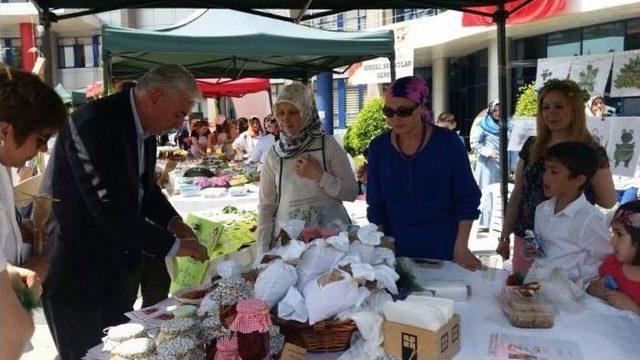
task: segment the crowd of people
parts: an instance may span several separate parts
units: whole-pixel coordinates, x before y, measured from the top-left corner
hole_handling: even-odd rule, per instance
[[[187,257],[206,262],[207,252],[153,181],[157,136],[178,127],[177,143],[197,157],[215,153],[230,159],[254,161],[261,164],[256,240],[261,254],[277,245],[282,223],[297,218],[308,226],[327,228],[351,224],[344,204],[366,193],[367,219],[395,240],[396,256],[450,260],[469,270],[481,269],[481,261],[469,250],[468,241],[473,222],[481,215],[482,187],[499,180],[498,121],[500,104],[492,102],[472,133],[472,146],[479,154],[474,172],[451,113],[433,118],[427,103],[429,91],[425,82],[415,75],[398,79],[385,90],[383,112],[390,130],[372,140],[367,152],[367,161],[354,172],[348,155],[335,138],[324,133],[311,88],[303,83],[286,85],[273,105],[274,116],[231,119],[215,125],[196,117],[183,121],[200,96],[193,76],[178,65],[163,65],[144,74],[133,87],[88,103],[68,117],[58,96],[36,76],[7,68],[0,68],[0,210],[0,358],[18,359],[33,331],[33,322],[18,300],[14,283],[20,282],[42,299],[45,315],[61,359],[79,359],[102,339],[102,329],[127,321],[123,314],[131,310],[140,290],[145,307],[167,298],[170,280],[164,263],[165,257]],[[518,155],[513,192],[510,197],[497,252],[507,259],[513,255],[513,268],[529,280],[544,279],[552,269],[562,268],[569,278],[616,307],[640,313],[640,202],[633,199],[620,207],[609,224],[594,204],[607,209],[616,205],[616,192],[606,153],[587,130],[585,110],[586,94],[573,80],[549,80],[541,90],[537,108],[537,135],[528,139]],[[39,151],[46,151],[48,139],[57,132],[57,140],[49,166],[55,228],[49,239],[49,268],[43,287],[37,273],[20,267],[21,235],[15,214],[12,185],[7,168],[20,166]],[[533,230],[540,244],[534,245],[524,240],[528,230]],[[610,276],[619,284],[615,290],[604,285]]]

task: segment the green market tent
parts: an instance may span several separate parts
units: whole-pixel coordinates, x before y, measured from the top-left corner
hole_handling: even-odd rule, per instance
[[[148,70],[161,64],[170,63],[183,65],[198,78],[225,77],[230,78],[249,77],[307,79],[321,72],[328,71],[372,58],[394,56],[394,36],[391,30],[368,32],[344,32],[328,31],[274,19],[226,9],[211,9],[204,11],[193,20],[170,29],[158,31],[147,31],[107,26],[102,27],[103,49],[109,74],[114,78],[136,78]]]
[[[65,89],[63,85],[59,83],[55,86],[54,90],[57,94],[62,100],[65,104],[73,102],[72,101],[72,93]]]

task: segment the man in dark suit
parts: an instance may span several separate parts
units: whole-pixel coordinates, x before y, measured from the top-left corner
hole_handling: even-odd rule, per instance
[[[183,221],[154,182],[153,177],[156,159],[156,135],[180,124],[200,95],[193,76],[179,65],[165,65],[150,71],[139,79],[137,87],[89,103],[74,113],[67,127],[59,135],[55,149],[52,187],[53,197],[60,200],[54,203],[54,215],[59,224],[59,230],[52,253],[49,273],[44,285],[43,305],[49,326],[60,355],[64,359],[81,359],[87,350],[100,342],[103,328],[128,321],[123,314],[131,310],[136,299],[145,261],[159,262],[167,256],[189,256],[201,261],[207,260],[207,249],[197,242],[195,234]]]

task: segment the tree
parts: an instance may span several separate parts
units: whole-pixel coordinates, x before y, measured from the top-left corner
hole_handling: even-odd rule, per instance
[[[386,119],[382,111],[384,104],[382,99],[378,98],[367,102],[363,108],[356,117],[356,122],[348,128],[347,132],[344,138],[344,146],[347,151],[354,156],[363,155],[365,151],[369,146],[371,140],[389,129],[386,122]]]
[[[538,97],[538,93],[536,89],[535,82],[531,82],[522,86],[517,90],[519,94],[514,115],[517,116],[536,116],[537,111]]]

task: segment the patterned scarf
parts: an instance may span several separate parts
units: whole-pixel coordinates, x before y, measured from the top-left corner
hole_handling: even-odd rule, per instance
[[[285,159],[291,158],[297,156],[309,147],[315,138],[323,136],[324,132],[322,126],[315,103],[314,97],[312,92],[308,87],[301,83],[294,83],[285,87],[275,103],[273,108],[277,108],[278,104],[285,102],[295,106],[300,112],[302,123],[300,130],[297,134],[288,134],[281,127],[280,134],[280,139],[275,148],[278,156]]]
[[[429,90],[424,80],[416,76],[408,76],[397,79],[389,86],[385,92],[385,97],[403,97],[408,99],[417,104],[422,106],[421,118],[423,123],[434,123],[430,112],[428,108],[428,100]]]

